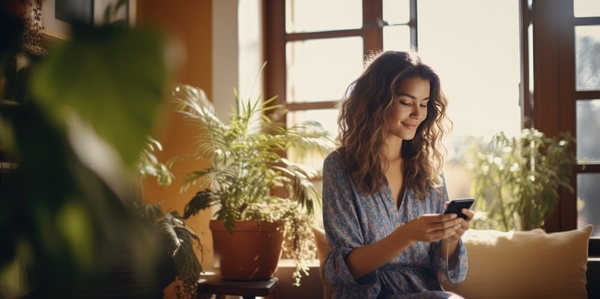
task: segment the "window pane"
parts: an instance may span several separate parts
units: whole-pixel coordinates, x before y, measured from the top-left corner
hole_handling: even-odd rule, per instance
[[[592,162],[596,162],[600,161],[600,138],[598,138],[600,130],[600,100],[578,100],[576,106],[576,115],[577,152],[577,158],[581,163]]]
[[[534,80],[534,69],[533,60],[534,62],[533,55],[533,26],[531,23],[528,27],[528,39],[527,43],[528,49],[528,54],[527,54],[529,58],[528,60],[529,78],[528,83],[529,81],[529,89],[530,95],[533,94]]]
[[[323,127],[328,133],[329,137],[333,139],[337,134],[337,125],[338,109],[315,109],[311,110],[290,111],[286,116],[287,122],[288,127],[300,122],[306,121],[313,120],[320,122]]]
[[[391,25],[396,24],[407,24],[410,19],[409,0],[383,0],[383,20],[387,22],[387,23]]]
[[[333,101],[341,98],[348,84],[358,76],[363,68],[363,40],[359,37],[300,41],[288,43],[286,48],[287,78],[287,102],[302,102]]]
[[[454,125],[445,142],[448,152],[444,169],[448,185],[448,189],[450,197],[470,197],[471,187],[469,173],[464,161],[465,145],[468,136],[487,136],[503,131],[509,136],[513,136],[519,132],[521,127],[521,110],[519,106],[520,61],[519,50],[519,1],[494,1],[495,5],[489,5],[490,1],[470,0],[439,1],[435,0],[422,0],[418,2],[419,38],[419,50],[424,60],[439,74],[442,86],[449,102],[448,114]]]
[[[320,109],[318,110],[290,111],[287,115],[287,128],[297,123],[309,120],[314,120],[320,122],[333,140],[337,134],[337,123],[338,109]],[[290,149],[287,154],[292,161],[307,164],[321,171],[323,161],[323,157],[319,155],[308,155],[303,157],[298,153],[294,153],[293,149]]]
[[[286,33],[310,32],[349,29],[356,29],[362,27],[362,0],[329,0],[325,1],[319,0],[286,0]]]
[[[600,16],[600,1],[596,0],[574,0],[574,15],[577,17],[585,17]]]
[[[593,236],[600,236],[600,174],[578,174],[577,179],[577,193],[579,198],[577,203],[578,219],[577,227],[580,228],[588,224],[594,225],[594,229]]]
[[[410,38],[410,30],[409,26],[400,25],[402,26],[391,26],[383,28],[383,36],[384,40],[383,44],[384,50],[406,51],[411,49]]]
[[[577,90],[600,90],[600,25],[593,26],[575,26],[576,44],[576,78]]]

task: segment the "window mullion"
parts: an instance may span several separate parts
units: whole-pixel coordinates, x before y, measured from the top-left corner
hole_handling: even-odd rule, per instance
[[[418,13],[417,0],[410,0],[409,4],[410,16],[409,24],[410,30],[410,39],[411,45],[413,45],[417,50],[418,48]]]
[[[382,1],[384,0],[363,0],[363,35],[364,51],[365,55],[373,51],[380,51],[383,47],[383,30],[379,25],[378,20],[382,20],[383,16]]]
[[[285,67],[286,63],[286,55],[285,51],[286,45],[286,38],[281,38],[287,35],[285,31],[285,1],[273,0],[263,0],[263,11],[265,20],[265,24],[264,28],[270,32],[264,34],[265,38],[264,48],[266,65],[264,71],[264,87],[265,99],[277,95],[276,104],[284,104],[286,100],[286,80],[287,76]]]

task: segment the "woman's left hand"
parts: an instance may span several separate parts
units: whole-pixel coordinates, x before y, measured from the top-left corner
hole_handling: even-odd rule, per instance
[[[461,212],[466,216],[466,220],[461,218],[459,228],[457,228],[454,234],[450,237],[445,240],[452,241],[457,241],[463,236],[465,232],[469,229],[470,223],[474,216],[474,212],[468,209],[462,209]],[[449,203],[450,202],[446,202],[446,208]]]

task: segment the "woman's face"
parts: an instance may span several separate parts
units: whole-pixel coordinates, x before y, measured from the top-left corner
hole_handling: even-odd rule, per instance
[[[427,117],[427,104],[429,100],[430,86],[430,81],[418,77],[407,79],[403,82],[392,103],[392,112],[390,115],[388,134],[392,135],[404,140],[412,140],[420,123]]]

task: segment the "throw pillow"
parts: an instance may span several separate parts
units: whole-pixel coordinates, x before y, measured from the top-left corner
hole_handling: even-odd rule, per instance
[[[328,299],[332,297],[332,292],[330,287],[324,282],[322,270],[322,266],[328,254],[329,254],[330,248],[327,242],[325,232],[322,228],[314,226],[312,227],[315,238],[317,249],[317,255],[319,259],[320,263],[320,276],[323,288],[324,293],[323,294],[323,299]]]
[[[547,233],[541,229],[536,229],[529,231],[516,231],[504,232],[492,230],[469,230],[463,237],[469,260],[469,267],[465,281],[455,285],[446,281],[441,284],[445,290],[453,292],[470,299],[486,298],[587,298],[586,281],[586,276],[588,252],[588,242],[593,227],[589,225],[580,229],[562,232]]]

